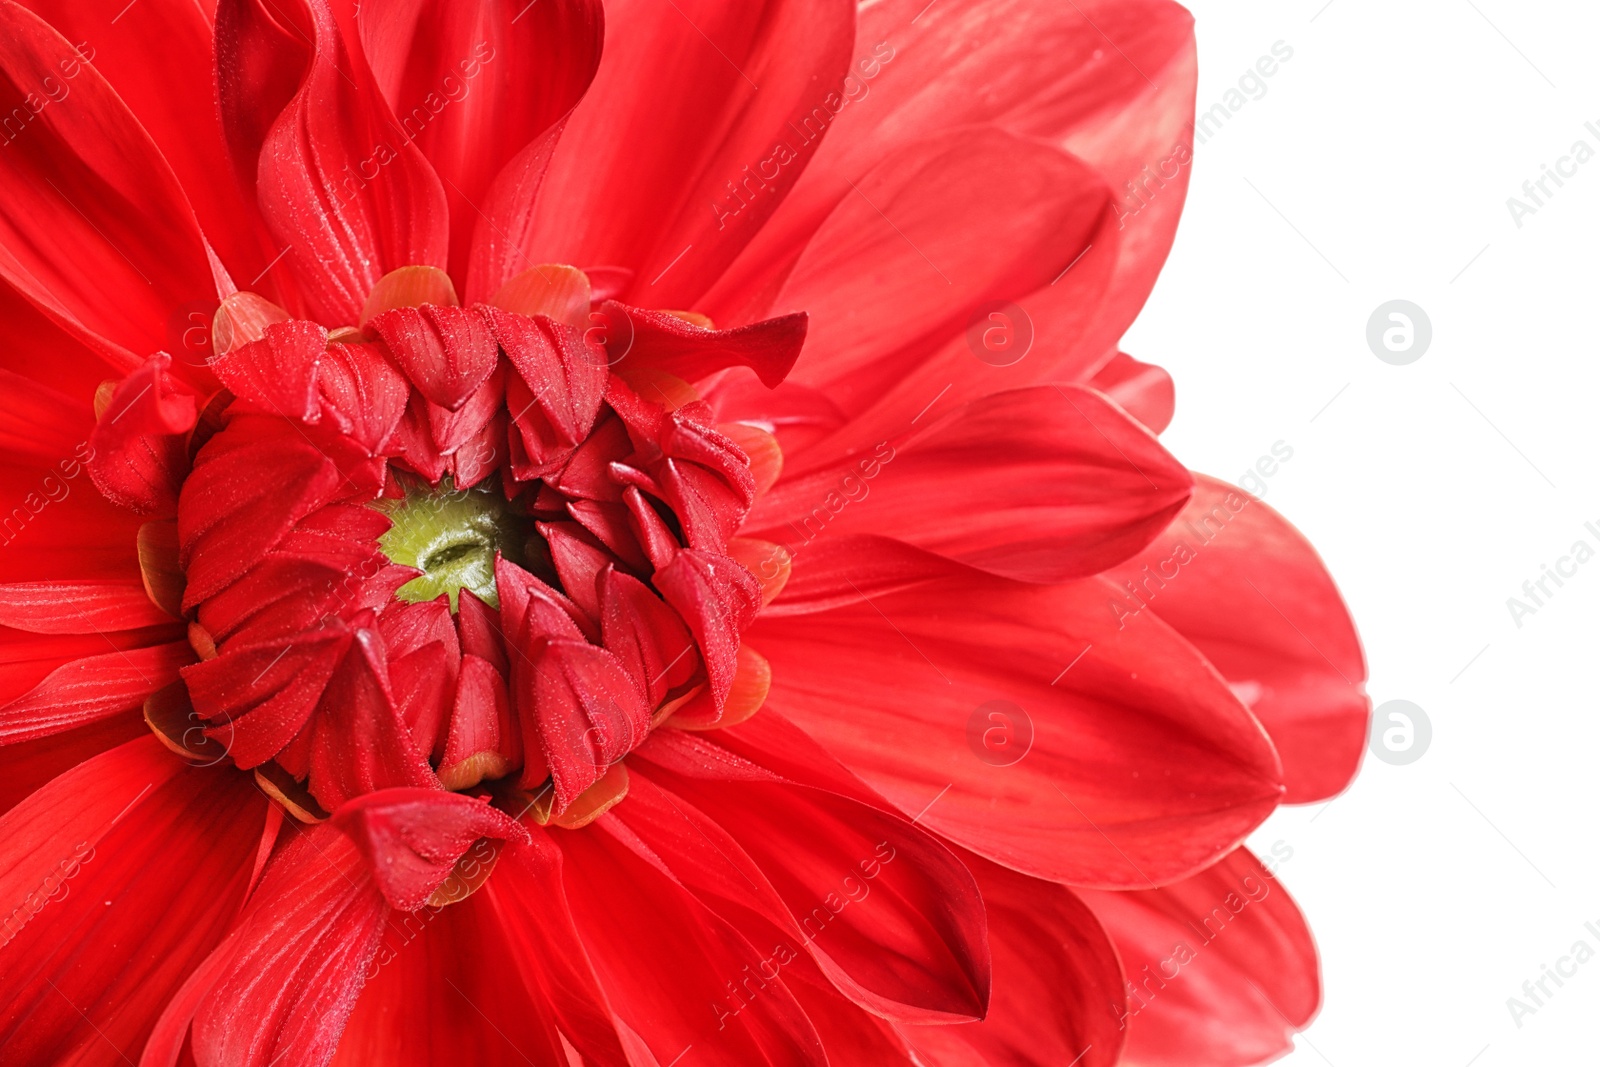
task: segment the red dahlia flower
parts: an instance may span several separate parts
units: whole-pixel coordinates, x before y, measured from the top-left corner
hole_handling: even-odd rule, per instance
[[[0,553],[0,1063],[227,1067],[340,1064],[739,1065],[1244,1064],[1277,1054],[1318,1003],[1315,952],[1296,907],[1240,842],[1280,802],[1330,797],[1351,777],[1366,729],[1362,658],[1341,600],[1309,546],[1266,505],[1182,467],[1156,442],[1173,409],[1170,379],[1116,350],[1170,246],[1186,183],[1195,57],[1188,15],[1162,0],[934,0],[613,0],[560,0],[107,0],[0,2],[3,543]]]

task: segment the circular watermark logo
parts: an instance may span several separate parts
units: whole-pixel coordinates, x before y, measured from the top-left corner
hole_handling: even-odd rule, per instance
[[[608,303],[588,313],[590,325],[582,334],[586,344],[581,350],[590,361],[614,367],[630,352],[635,340],[636,328],[632,317],[624,306],[616,303]]]
[[[1407,365],[1420,359],[1430,347],[1432,336],[1431,320],[1423,309],[1414,303],[1404,300],[1391,300],[1376,308],[1367,322],[1366,336],[1370,348],[1379,359],[1392,365]]]
[[[1026,356],[1034,341],[1034,326],[1027,312],[1017,304],[1005,301],[989,301],[978,307],[969,321],[966,331],[967,344],[975,356],[987,364],[998,367],[1012,366]]]
[[[1017,704],[1004,700],[993,700],[975,709],[969,718],[966,730],[967,742],[974,755],[986,764],[997,767],[1013,766],[1026,756],[1034,741],[1034,728],[1030,715]]]
[[[212,334],[213,322],[219,301],[212,299],[191,301],[180,306],[170,314],[167,324],[167,351],[177,362],[193,366],[205,366],[213,352]]]
[[[1431,722],[1421,707],[1407,700],[1390,700],[1375,708],[1371,721],[1368,748],[1377,759],[1392,765],[1407,765],[1421,758],[1430,746],[1432,735]]]

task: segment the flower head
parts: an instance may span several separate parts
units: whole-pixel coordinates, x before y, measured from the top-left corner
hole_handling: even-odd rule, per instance
[[[1195,58],[1188,15],[1170,3],[756,2],[348,0],[141,0],[107,21],[75,4],[0,1],[0,88],[10,109],[0,150],[0,293],[7,315],[0,426],[10,500],[0,555],[0,911],[0,1041],[8,1062],[239,1065],[354,1063],[722,1064],[1247,1063],[1275,1054],[1317,1008],[1315,953],[1297,909],[1242,841],[1280,801],[1330,797],[1349,780],[1366,730],[1362,655],[1338,594],[1309,545],[1260,500],[1184,469],[1155,438],[1172,414],[1171,380],[1116,350],[1169,248],[1186,187]]]

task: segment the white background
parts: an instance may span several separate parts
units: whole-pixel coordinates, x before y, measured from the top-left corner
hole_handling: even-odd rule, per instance
[[[1164,441],[1192,467],[1235,479],[1279,439],[1295,449],[1263,496],[1310,536],[1339,580],[1365,641],[1373,700],[1410,699],[1432,719],[1433,742],[1417,763],[1394,767],[1368,756],[1353,787],[1331,804],[1280,810],[1251,841],[1262,849],[1281,839],[1295,850],[1279,874],[1306,912],[1323,951],[1325,1007],[1284,1063],[1299,1067],[1567,1065],[1600,1063],[1600,957],[1586,965],[1518,1028],[1505,1002],[1582,939],[1599,952],[1600,892],[1595,776],[1600,760],[1600,558],[1588,563],[1519,628],[1505,603],[1581,538],[1600,551],[1600,505],[1595,236],[1600,235],[1600,157],[1586,165],[1518,229],[1505,202],[1583,138],[1600,153],[1600,64],[1600,11],[1591,3],[1514,0],[1196,0],[1202,112],[1281,39],[1295,54],[1197,153],[1188,207],[1170,263],[1125,350],[1168,367],[1177,381],[1178,414]],[[1433,321],[1432,347],[1408,367],[1381,363],[1366,346],[1366,321],[1379,304],[1398,298],[1418,303]]]

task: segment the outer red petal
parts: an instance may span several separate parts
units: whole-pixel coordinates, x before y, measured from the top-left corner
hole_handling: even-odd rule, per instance
[[[0,814],[10,810],[54,778],[99,755],[126,742],[147,736],[150,730],[139,711],[131,710],[78,728],[29,741],[0,746]]]
[[[157,146],[101,74],[62,36],[21,6],[0,6],[0,112],[27,114],[30,120],[0,154],[0,273],[60,325],[127,372],[145,354],[167,346],[191,324],[182,320],[174,331],[174,313],[187,304],[215,299],[217,286],[193,210]],[[59,101],[46,96],[53,85]]]
[[[607,5],[607,40],[599,74],[566,129],[545,181],[526,249],[530,261],[622,266],[634,271],[631,285],[618,297],[636,305],[689,307],[759,229],[815,151],[818,137],[805,138],[789,129],[842,87],[855,26],[854,5],[840,0],[763,0],[742,4],[692,0],[663,5],[650,0],[623,0]],[[792,158],[760,177],[757,171],[784,138],[792,144]],[[742,209],[729,184],[743,185],[749,206]]]
[[[570,1044],[594,1067],[629,1067],[626,1047],[638,1047],[638,1039],[614,1016],[589,954],[580,938],[570,895],[587,896],[588,887],[567,884],[564,855],[556,840],[569,831],[532,828],[530,842],[508,844],[482,895],[501,925],[505,951],[533,999]]]
[[[1321,993],[1316,949],[1300,911],[1284,889],[1247,849],[1240,848],[1209,870],[1159,890],[1121,893],[1085,892],[1084,898],[1108,929],[1120,953],[1128,982],[1128,1062],[1151,1067],[1247,1067],[1276,1057],[1292,1048],[1291,1034],[1305,1026],[1317,1012]]]
[[[944,1022],[981,1017],[988,1001],[989,965],[982,902],[969,873],[946,848],[896,814],[814,782],[786,780],[734,756],[708,739],[662,730],[630,761],[653,785],[615,814],[653,847],[684,884],[702,895],[735,903],[728,917],[734,923],[742,906],[761,911],[768,924],[759,931],[744,929],[756,943],[774,938],[812,956],[825,975],[849,998],[876,1014],[908,1022]],[[747,733],[744,740],[759,749],[758,733]]]
[[[750,274],[786,271],[836,204],[855,194],[852,186],[878,162],[908,145],[955,128],[989,125],[1066,148],[1095,166],[1117,192],[1147,164],[1160,162],[1188,140],[1186,125],[1192,120],[1194,91],[1192,18],[1169,0],[1091,0],[1062,7],[1010,0],[999,4],[962,0],[928,9],[916,0],[887,0],[862,8],[858,29],[857,100],[841,109],[812,167],[733,271]],[[1113,344],[1142,302],[1170,245],[1188,176],[1182,166],[1152,207],[1129,221],[1117,298],[1106,311],[1123,324],[1105,343]]]
[[[197,1067],[264,1067],[284,1063],[320,1067],[328,1062],[376,953],[389,910],[354,843],[331,824],[306,829],[286,821],[292,840],[273,858],[238,924],[168,1004],[140,1061],[141,1067],[173,1067],[193,1020],[192,1053]]]
[[[82,634],[129,630],[170,624],[176,621],[151,602],[141,583],[132,579],[119,582],[95,582],[73,581],[21,583],[0,586],[0,625],[36,633]]]
[[[226,931],[242,903],[267,804],[243,776],[231,769],[192,769],[148,735],[100,755],[61,776],[0,819],[6,858],[0,865],[0,913],[6,914],[0,946],[0,1042],[10,1063],[117,1064],[141,1048],[163,1006]]]
[[[30,383],[25,387],[18,381],[16,414],[20,414],[41,400],[28,395],[50,391],[55,399],[41,403],[62,413],[71,407],[79,413],[59,426],[82,427],[73,440],[84,440],[94,420],[90,402],[97,386],[113,373],[125,373],[129,364],[122,353],[111,364],[102,358],[101,351],[84,343],[78,336],[47,316],[31,300],[10,283],[0,281],[0,320],[6,323],[6,349],[1,359],[7,372],[14,372]],[[46,460],[53,463],[68,454],[57,450]]]
[[[311,315],[329,327],[355,323],[372,286],[388,271],[407,265],[445,266],[448,248],[448,212],[444,188],[417,145],[397,126],[350,31],[343,33],[328,0],[300,0],[309,14],[306,23],[314,46],[299,89],[267,133],[260,150],[257,190],[264,216],[274,236],[288,248]],[[237,129],[253,111],[224,109],[235,142],[248,145]],[[227,55],[243,38],[219,32],[219,63],[241,62]],[[268,48],[294,49],[286,39]],[[267,16],[255,12],[255,23]]]
[[[476,1067],[525,1067],[529,1064],[563,1064],[566,1058],[555,1029],[547,1024],[545,1005],[503,966],[516,956],[487,897],[482,892],[461,903],[396,913],[388,924],[378,954],[368,968],[370,975],[340,1040],[332,1067],[437,1067],[444,1064],[470,1064]]]
[[[1288,803],[1327,799],[1347,786],[1359,766],[1368,733],[1369,701],[1363,689],[1367,668],[1350,615],[1321,559],[1302,535],[1265,503],[1219,480],[1199,475],[1195,498],[1180,516],[1139,555],[1113,571],[1122,584],[1121,613],[1149,610],[1171,625],[1203,652],[1266,727],[1283,761]]]
[[[1020,580],[1050,582],[1093,575],[1139,551],[1184,506],[1192,487],[1190,476],[1149,433],[1097,393],[1074,386],[1048,386],[997,394],[972,403],[908,438],[884,443],[835,465],[779,482],[746,519],[746,530],[784,542],[880,533],[993,573]]]
[[[0,453],[13,463],[20,460],[47,467],[64,458],[71,457],[80,442],[85,440],[94,423],[87,401],[90,394],[74,397],[58,391],[27,375],[0,369]],[[6,364],[32,370],[24,361],[36,348],[72,343],[66,335],[56,331],[48,339],[35,335],[12,336],[10,315],[30,312],[37,318],[31,307],[19,305],[0,309],[7,319]],[[59,349],[50,354],[59,362],[63,357]],[[68,359],[77,354],[80,359],[88,353],[70,353]]]
[[[1110,1067],[1118,1062],[1123,1043],[1122,1022],[1125,998],[1122,971],[1114,946],[1093,913],[1071,890],[1007,870],[964,852],[963,858],[978,879],[987,911],[995,963],[995,993],[984,1021],[962,1026],[902,1028],[902,1033],[931,1067],[958,1067],[968,1064],[1080,1065],[1084,1067]]]
[[[1106,394],[1157,435],[1163,432],[1171,422],[1175,406],[1174,384],[1169,374],[1159,366],[1140,362],[1120,352],[1085,383]]]
[[[87,472],[85,460],[93,455],[87,439],[81,439],[76,448],[48,466],[0,466],[0,497],[11,504],[0,516],[0,579],[9,582],[33,581],[45,577],[60,579],[138,579],[139,569],[135,545],[141,517],[108,501],[94,486]]]
[[[737,986],[771,954],[772,946],[752,945],[695,899],[624,825],[608,814],[583,831],[553,834],[563,853],[567,896],[578,932],[614,1012],[635,1048],[667,1065],[691,1046],[698,1061],[716,1067],[823,1067],[827,1058],[815,1031],[780,977],[766,982],[755,996],[730,1000],[729,983]]]
[[[1183,878],[1229,851],[1274,808],[1282,792],[1279,765],[1266,734],[1201,655],[1158,619],[1143,617],[1119,632],[1109,585],[1094,580],[1056,587],[1027,586],[982,576],[941,579],[816,614],[759,619],[747,637],[773,664],[770,702],[905,812],[923,812],[921,823],[990,859],[1037,876],[1079,885],[1146,886]],[[999,766],[1016,748],[985,746],[991,701],[1010,701],[1000,725],[1020,749],[1031,729],[1031,748],[1010,766]]]
[[[468,279],[468,253],[476,231],[479,244],[508,236],[532,203],[505,199],[506,185],[495,180],[569,112],[589,85],[600,62],[603,14],[599,0],[545,0],[534,7],[513,3],[462,3],[457,0],[371,0],[359,6],[357,19],[363,47],[375,79],[407,136],[413,137],[445,184],[451,222],[450,272],[460,283]],[[518,256],[484,277],[473,276],[466,286],[468,302],[489,298],[510,276],[534,266]]]
[[[0,743],[12,743],[39,738],[84,725],[142,705],[146,697],[178,679],[178,670],[196,658],[187,642],[178,641],[167,644],[113,651],[78,659],[57,668],[35,686],[0,708]]]
[[[253,279],[269,261],[268,239],[254,204],[217,165],[227,154],[215,93],[210,9],[201,3],[169,0],[122,9],[116,4],[83,3],[78,0],[22,0],[30,8],[81,49],[143,125],[175,172],[210,242],[236,279]],[[209,311],[197,321],[184,321],[184,327],[209,324]]]
[[[957,369],[970,372],[971,381],[946,376],[922,394],[906,420],[952,383],[957,401],[1018,383],[1018,374],[1034,371],[1046,350],[1066,346],[1061,336],[1038,336],[1019,322],[1005,324],[1014,335],[996,338],[989,316],[995,305],[1049,285],[1071,268],[1069,287],[1100,296],[1118,259],[1113,198],[1101,174],[1059,150],[994,129],[964,129],[874,156],[877,165],[859,176],[815,232],[774,296],[751,312],[756,316],[804,310],[812,317],[811,335],[793,379],[823,391],[848,414],[869,408],[942,345],[977,321]],[[1028,367],[990,366],[980,358],[1007,364],[1024,359],[1030,342],[1039,348]],[[713,292],[707,310],[718,318],[729,301]]]

